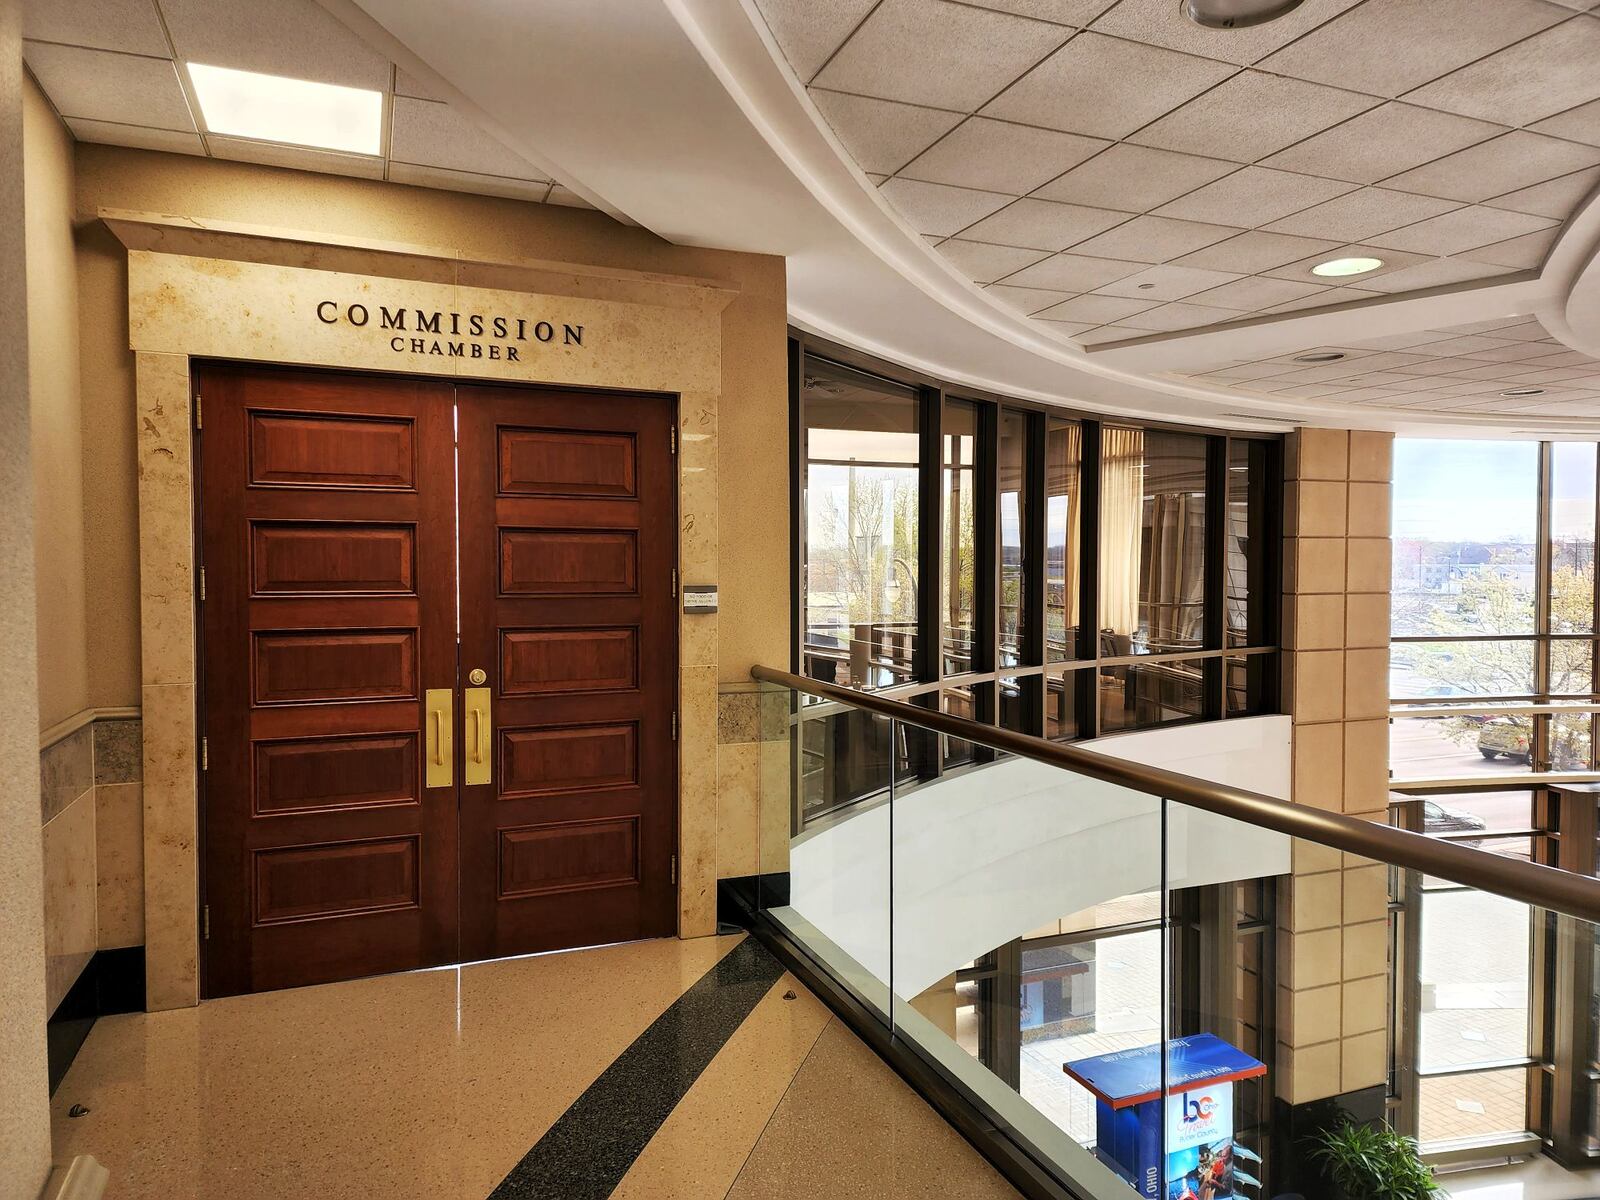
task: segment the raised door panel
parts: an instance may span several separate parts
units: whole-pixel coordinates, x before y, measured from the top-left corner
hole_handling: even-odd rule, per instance
[[[401,700],[417,698],[417,630],[341,631],[256,631],[252,636],[256,705],[267,705],[366,700]]]
[[[416,836],[355,842],[281,847],[254,851],[255,923],[259,925],[333,917],[345,917],[400,908],[415,908],[419,903],[418,842]]]
[[[497,432],[499,485],[501,494],[530,496],[631,498],[637,495],[636,438],[632,432],[606,432],[501,427]]]
[[[501,529],[500,534],[501,593],[505,595],[626,595],[637,591],[637,533],[631,529],[569,530],[547,529]]]
[[[638,818],[624,817],[505,829],[500,831],[499,897],[508,899],[636,884],[639,880]]]
[[[409,525],[321,521],[313,522],[256,521],[251,523],[251,571],[254,596],[303,595],[409,595],[415,593],[415,528]]]
[[[638,743],[638,722],[591,725],[501,729],[498,768],[502,798],[549,796],[637,786],[639,782]]]
[[[635,627],[616,628],[508,629],[501,632],[501,691],[508,696],[532,696],[558,694],[607,692],[637,689],[639,677],[639,630]]]
[[[357,489],[409,490],[416,486],[415,421],[409,417],[263,410],[249,413],[249,483],[254,486]]]
[[[421,752],[418,735],[411,731],[388,735],[365,735],[256,741],[254,745],[255,769],[253,780],[254,813],[259,816],[289,815],[330,810],[419,803],[418,768]]]

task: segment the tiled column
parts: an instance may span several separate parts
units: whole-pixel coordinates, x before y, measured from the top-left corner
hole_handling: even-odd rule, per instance
[[[1289,437],[1285,508],[1285,695],[1294,723],[1293,801],[1380,822],[1387,819],[1388,606],[1389,602],[1392,434],[1305,428]],[[1296,843],[1293,871],[1280,890],[1278,981],[1279,1097],[1293,1105],[1380,1087],[1386,1078],[1387,874],[1385,867],[1309,843]]]

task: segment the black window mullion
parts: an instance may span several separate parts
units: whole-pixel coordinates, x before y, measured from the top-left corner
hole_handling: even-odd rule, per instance
[[[1078,725],[1080,738],[1090,739],[1099,736],[1100,718],[1097,692],[1100,654],[1099,581],[1100,535],[1100,497],[1102,442],[1100,421],[1084,420],[1082,424],[1079,518],[1080,522],[1079,557],[1079,620],[1077,658],[1091,663],[1074,673],[1075,702],[1079,717]]]
[[[1205,648],[1212,650],[1224,648],[1227,598],[1228,474],[1229,456],[1227,436],[1207,438],[1205,511],[1206,521],[1203,591],[1203,635]],[[1203,670],[1202,720],[1221,719],[1225,708],[1225,674],[1220,659],[1207,662]]]
[[[943,584],[943,527],[941,504],[943,477],[943,392],[935,388],[920,389],[920,451],[918,513],[918,549],[917,648],[913,667],[919,682],[932,682],[941,679],[945,639]]]
[[[1046,487],[1047,471],[1047,422],[1044,413],[1031,413],[1028,418],[1028,432],[1023,493],[1025,524],[1023,532],[1024,558],[1024,593],[1027,598],[1024,608],[1023,660],[1025,665],[1042,665],[1046,663],[1047,596],[1048,592]],[[1041,737],[1044,733],[1043,680],[1025,684],[1027,732]]]

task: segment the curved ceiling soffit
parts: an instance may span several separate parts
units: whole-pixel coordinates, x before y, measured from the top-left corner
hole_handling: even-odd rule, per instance
[[[1547,259],[1543,273],[1557,289],[1557,300],[1539,314],[1542,322],[1553,336],[1574,350],[1600,359],[1600,187],[1597,187],[1568,223]]]
[[[1573,349],[1600,357],[1600,188],[1567,224],[1540,271],[1486,284],[1449,287],[1326,308],[1304,315],[1243,322],[1208,333],[1154,339],[1092,352],[1002,306],[927,244],[865,177],[793,74],[752,0],[661,0],[749,121],[817,201],[868,250],[930,298],[978,327],[1027,352],[1068,368],[1149,392],[1226,406],[1235,414],[1346,426],[1355,415],[1349,406],[1239,392],[1150,374],[1165,367],[1163,349],[1191,356],[1199,338],[1220,343],[1212,356],[1217,360],[1272,355],[1358,337],[1445,327],[1501,316],[1537,315],[1554,336]],[[790,304],[793,319],[814,332],[935,375],[1010,393],[1020,390],[1002,381],[966,378],[950,364],[928,361],[892,345],[864,343],[860,330],[838,327],[823,313]],[[1593,428],[1594,420],[1531,420],[1527,416],[1442,413],[1437,415],[1372,407],[1359,410],[1364,422],[1378,427],[1434,425],[1467,429],[1539,424],[1552,428]],[[1068,400],[1066,391],[1034,398]],[[1374,325],[1373,309],[1382,309],[1381,325]]]

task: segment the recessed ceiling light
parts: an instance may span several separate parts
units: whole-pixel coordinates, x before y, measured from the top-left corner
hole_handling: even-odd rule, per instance
[[[1276,19],[1299,7],[1302,0],[1183,0],[1181,7],[1185,15],[1202,26],[1222,29],[1247,27]]]
[[[187,69],[209,133],[376,156],[381,148],[383,97],[380,92],[188,62]]]
[[[1302,355],[1294,357],[1293,362],[1311,364],[1332,362],[1342,360],[1347,356],[1344,352],[1322,352]]]
[[[1370,257],[1351,257],[1325,261],[1316,265],[1311,268],[1312,274],[1323,277],[1343,277],[1368,273],[1383,266],[1383,260]]]
[[[1498,396],[1506,398],[1518,398],[1535,396],[1544,394],[1545,389],[1534,387],[1515,388],[1498,392]]]

